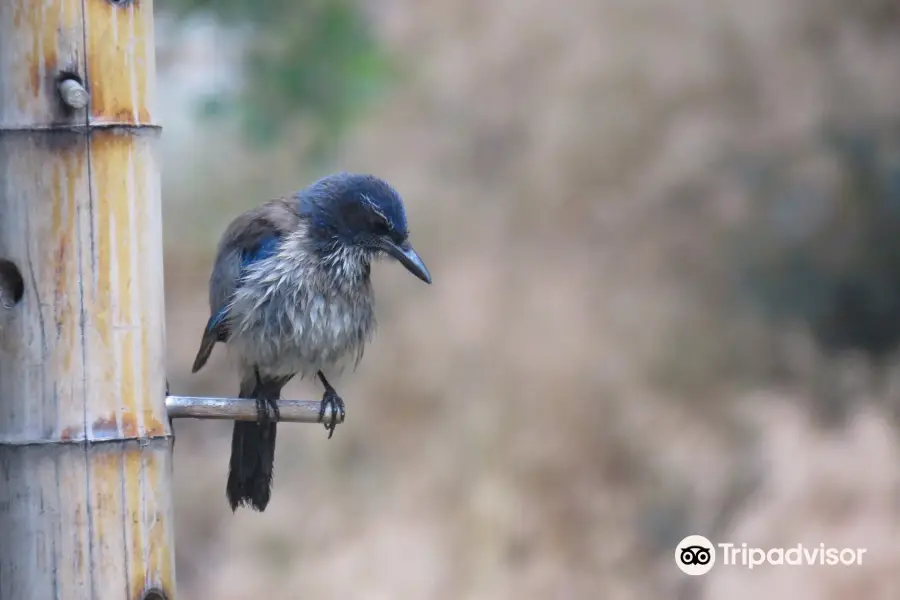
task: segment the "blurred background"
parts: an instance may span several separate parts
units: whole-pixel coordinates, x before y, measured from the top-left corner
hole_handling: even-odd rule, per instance
[[[178,422],[175,461],[179,592],[190,599],[493,600],[895,598],[900,587],[898,344],[900,339],[900,5],[890,0],[430,0],[156,0],[166,264],[168,365],[173,394],[234,394],[238,382],[222,347],[199,375],[188,374],[208,312],[205,287],[218,236],[236,213],[340,169],[378,173],[398,188],[407,203],[413,242],[435,277],[425,287],[394,263],[375,266],[380,330],[359,369],[336,382],[348,405],[348,419],[330,442],[320,425],[280,427],[273,500],[264,514],[229,510],[224,495],[231,424]],[[715,568],[707,577],[686,577],[672,564],[675,545],[689,534],[765,548],[797,545],[868,548],[862,567]],[[293,382],[286,395],[317,400],[322,392],[313,382]]]

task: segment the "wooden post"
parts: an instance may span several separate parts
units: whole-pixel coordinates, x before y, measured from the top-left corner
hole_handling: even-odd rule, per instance
[[[171,432],[165,410],[164,321],[160,190],[153,145],[160,129],[154,125],[153,91],[155,75],[152,2],[148,0],[0,0],[0,260],[5,260],[7,281],[11,262],[22,276],[24,294],[14,303],[7,292],[0,308],[0,600],[51,599],[75,600],[174,599],[174,561],[171,483]]]

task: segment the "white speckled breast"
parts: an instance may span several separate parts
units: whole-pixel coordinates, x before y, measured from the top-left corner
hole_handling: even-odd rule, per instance
[[[321,370],[336,375],[347,366],[357,364],[375,328],[374,299],[369,274],[369,263],[366,257],[345,251],[341,256],[330,257],[329,264],[310,256],[300,246],[300,240],[288,238],[276,254],[250,267],[231,301],[229,311],[230,338],[228,344],[238,355],[241,362],[248,366],[258,366],[261,372],[276,375],[298,374],[303,377]]]

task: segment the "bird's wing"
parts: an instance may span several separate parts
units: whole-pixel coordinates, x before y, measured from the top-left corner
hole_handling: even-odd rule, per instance
[[[205,364],[216,342],[227,342],[229,335],[227,316],[231,298],[240,285],[244,274],[249,266],[274,254],[283,236],[296,228],[300,218],[294,204],[286,200],[274,200],[238,216],[225,231],[219,245],[209,284],[210,315],[193,368],[194,373]]]

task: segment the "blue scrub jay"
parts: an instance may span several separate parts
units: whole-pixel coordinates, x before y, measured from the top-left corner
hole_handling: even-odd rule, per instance
[[[229,224],[220,241],[209,283],[210,316],[191,372],[196,373],[206,363],[216,342],[225,342],[237,357],[241,378],[239,397],[256,399],[258,421],[235,421],[226,494],[233,511],[243,504],[261,512],[267,507],[271,491],[278,406],[281,390],[294,376],[316,375],[325,388],[318,420],[323,421],[326,406],[331,408],[332,418],[325,425],[331,438],[337,421],[336,410],[344,416],[344,404],[323,372],[339,373],[347,365],[357,366],[375,327],[374,299],[370,275],[371,260],[383,255],[391,256],[422,281],[431,283],[430,273],[409,242],[405,210],[399,194],[385,181],[370,175],[338,173],[323,178],[290,197],[273,200],[240,215]]]

